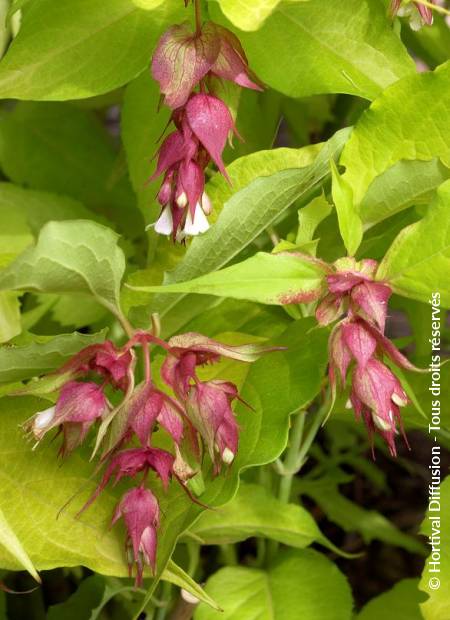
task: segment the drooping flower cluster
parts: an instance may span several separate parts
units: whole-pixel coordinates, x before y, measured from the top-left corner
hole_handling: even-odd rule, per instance
[[[211,211],[211,202],[205,191],[205,170],[211,159],[228,180],[222,156],[227,140],[237,133],[231,113],[227,106],[217,95],[217,82],[224,79],[246,88],[262,90],[250,72],[244,50],[236,36],[226,29],[212,22],[207,22],[193,33],[188,23],[173,26],[162,36],[152,59],[152,75],[159,84],[165,103],[172,111],[171,119],[177,129],[165,138],[159,150],[156,170],[151,180],[164,175],[158,198],[162,211],[155,225],[155,231],[164,235],[172,235],[174,240],[182,241],[188,236],[192,236],[205,232],[209,227],[207,217]]]
[[[340,318],[329,338],[329,377],[334,399],[338,384],[344,390],[349,376],[351,385],[348,406],[353,408],[358,419],[363,418],[371,439],[376,431],[385,440],[392,455],[396,455],[395,438],[399,428],[403,431],[400,409],[408,403],[408,398],[399,380],[383,361],[385,356],[398,366],[410,370],[417,370],[384,334],[388,303],[393,290],[385,283],[374,280],[378,265],[376,261],[368,259],[358,262],[351,257],[336,261],[333,272],[326,276],[328,291],[317,307],[316,317],[320,325],[328,325]]]
[[[137,333],[120,349],[110,341],[84,348],[58,371],[42,381],[51,380],[49,390],[57,390],[58,396],[55,406],[35,414],[26,424],[26,428],[38,442],[53,428],[63,436],[60,454],[65,457],[83,442],[92,426],[100,422],[96,444],[104,443],[101,463],[105,468],[100,483],[81,511],[86,509],[113,479],[114,485],[124,478],[134,479],[140,474],[139,483],[124,494],[113,515],[112,524],[123,518],[127,531],[126,545],[129,567],[136,566],[136,583],[141,584],[145,564],[155,570],[158,531],[160,515],[158,500],[146,484],[149,473],[154,472],[166,490],[172,478],[176,479],[194,500],[186,485],[189,478],[195,474],[205,449],[211,458],[215,475],[225,465],[232,464],[238,449],[239,431],[232,405],[239,396],[237,387],[232,383],[218,380],[202,381],[196,372],[199,366],[219,361],[223,357],[246,362],[254,362],[265,350],[257,345],[228,346],[196,333],[189,333],[174,337],[166,342],[150,333],[141,331]],[[161,347],[165,357],[157,386],[151,376],[150,344]],[[153,433],[157,427],[164,429],[172,441],[173,451],[168,451],[152,445]],[[144,360],[144,380],[135,386],[136,351],[140,346]]]
[[[419,2],[415,2],[400,0],[391,0],[390,9],[389,9],[391,16],[397,15],[401,17],[408,17],[410,25],[413,30],[419,30],[424,25],[432,25],[433,21],[433,12],[431,8]],[[434,4],[434,0],[430,0],[430,4]]]

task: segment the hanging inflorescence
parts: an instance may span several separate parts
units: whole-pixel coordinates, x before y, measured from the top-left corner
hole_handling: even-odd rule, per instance
[[[193,332],[173,337],[167,342],[148,332],[139,331],[122,347],[117,347],[110,341],[89,346],[78,353],[58,371],[50,376],[52,389],[59,393],[55,406],[34,415],[26,424],[26,428],[38,442],[53,428],[62,436],[60,454],[65,457],[83,443],[92,427],[99,424],[96,449],[103,445],[101,460],[104,473],[95,491],[81,510],[86,509],[112,481],[116,484],[125,477],[139,482],[124,494],[113,515],[112,524],[123,518],[127,530],[126,547],[129,566],[136,565],[136,583],[141,584],[145,564],[155,570],[160,511],[158,500],[147,484],[148,474],[153,472],[166,490],[172,478],[182,485],[192,500],[196,501],[187,487],[188,480],[199,471],[204,451],[210,455],[214,474],[218,474],[223,465],[230,466],[238,450],[239,430],[232,408],[233,402],[240,398],[236,384],[220,380],[201,380],[197,374],[200,366],[217,362],[223,357],[244,362],[253,362],[265,351],[258,345],[229,346]],[[164,357],[157,383],[152,378],[151,345],[159,347]],[[163,429],[170,438],[173,447],[170,451],[153,446],[153,435],[157,428]],[[142,348],[144,379],[136,384],[137,350]]]
[[[155,225],[155,232],[165,235],[171,235],[177,241],[205,232],[209,227],[207,217],[211,212],[212,206],[205,189],[205,170],[211,160],[228,180],[222,156],[227,140],[231,140],[233,133],[238,135],[231,112],[226,104],[218,95],[218,86],[222,80],[232,81],[239,86],[256,90],[263,90],[249,70],[246,55],[237,37],[230,31],[210,21],[201,24],[197,14],[197,27],[194,33],[188,23],[173,26],[162,36],[152,59],[152,75],[159,84],[164,103],[172,110],[171,119],[176,129],[166,137],[159,148],[157,166],[151,180],[163,175],[163,180],[158,196],[161,207],[161,214]]]

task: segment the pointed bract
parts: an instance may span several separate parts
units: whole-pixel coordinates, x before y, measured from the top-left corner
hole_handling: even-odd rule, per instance
[[[154,79],[159,82],[161,92],[165,95],[165,104],[174,110],[184,105],[195,86],[205,77],[217,58],[220,48],[220,41],[212,27],[206,23],[200,34],[193,33],[189,24],[173,25],[161,38],[152,59],[152,74]]]
[[[211,95],[200,93],[192,96],[189,100],[186,106],[186,116],[190,127],[195,135],[199,140],[207,151],[221,172],[227,179],[229,178],[222,159],[222,154],[229,135],[235,126],[230,112],[225,104],[219,99]]]
[[[155,497],[147,488],[139,487],[130,490],[123,496],[115,510],[112,521],[113,526],[120,518],[124,518],[127,534],[126,547],[131,547],[133,562],[136,566],[136,586],[142,585],[143,569],[144,564],[150,566],[154,574],[156,566],[157,532],[159,525],[159,506]]]

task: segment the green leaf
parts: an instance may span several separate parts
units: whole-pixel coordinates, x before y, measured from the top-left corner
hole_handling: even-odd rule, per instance
[[[324,145],[313,163],[300,169],[284,170],[270,176],[258,178],[232,196],[225,204],[216,223],[205,235],[195,238],[189,247],[183,260],[176,269],[166,275],[164,284],[186,281],[221,268],[229,262],[246,247],[292,205],[297,200],[308,202],[329,176],[329,158],[337,158],[348,135],[349,130],[342,130]],[[153,309],[159,311],[163,317],[180,301],[178,297],[168,302],[167,297],[160,295],[154,300]]]
[[[81,203],[67,196],[32,190],[21,187],[12,183],[0,182],[0,216],[5,226],[9,226],[12,217],[18,214],[23,218],[29,231],[35,236],[44,224],[51,220],[60,221],[74,219],[100,219],[93,212],[89,210]],[[32,236],[26,236],[32,240]],[[3,227],[2,236],[5,232]],[[20,251],[26,248],[21,247]]]
[[[314,519],[306,509],[299,505],[283,503],[259,485],[241,482],[237,495],[227,504],[216,511],[205,511],[188,531],[201,540],[203,544],[218,545],[239,542],[251,537],[265,537],[295,548],[304,548],[317,541],[325,546],[333,547],[320,531]]]
[[[442,620],[450,616],[450,525],[447,518],[450,513],[450,476],[447,476],[440,485],[439,512],[435,503],[429,507],[434,510],[428,510],[421,527],[421,533],[429,537],[435,535],[434,541],[440,552],[440,573],[429,572],[434,567],[429,565],[431,557],[427,560],[419,586],[421,590],[427,593],[430,597],[420,605],[424,620]],[[438,577],[440,582],[439,587],[433,589],[429,584],[431,577]],[[436,521],[434,517],[441,517]]]
[[[331,206],[323,194],[314,199],[306,206],[299,210],[298,214],[299,224],[298,230],[295,242],[297,246],[299,246],[313,241],[315,232],[320,223],[331,213],[332,208]]]
[[[19,32],[0,65],[0,97],[5,98],[40,100],[61,100],[85,98],[110,91],[130,81],[148,66],[151,55],[159,36],[168,25],[179,20],[183,14],[183,7],[176,2],[164,2],[160,0],[108,0],[107,4],[102,0],[66,0],[62,5],[50,0],[34,0],[26,12]],[[45,16],[45,29],[42,28],[42,16]]]
[[[350,620],[352,616],[352,599],[350,589],[345,578],[335,565],[322,555],[312,550],[286,552],[280,555],[274,565],[265,571],[243,567],[230,567],[222,568],[209,579],[205,590],[216,599],[224,609],[224,613],[219,613],[203,605],[198,607],[194,615],[195,620],[209,620],[222,618],[224,620],[255,620],[293,620],[303,618],[310,620]]]
[[[99,302],[115,314],[119,313],[120,284],[125,268],[125,260],[122,250],[117,246],[118,235],[108,228],[93,222],[82,220],[60,222],[49,222],[42,228],[36,245],[28,249],[0,274],[0,290],[29,290],[34,292],[61,293],[77,292],[90,294]]]
[[[356,620],[378,620],[382,618],[385,620],[423,620],[419,605],[424,599],[424,594],[419,591],[418,587],[419,583],[419,579],[403,579],[396,584],[393,588],[369,601],[358,615]]]
[[[376,177],[401,160],[429,160],[440,157],[445,165],[450,166],[450,119],[446,111],[450,105],[450,61],[438,67],[434,72],[427,72],[408,76],[386,90],[367,111],[362,114],[342,154],[341,162],[346,168],[345,178],[352,188],[356,207],[360,205],[370,185]]]
[[[424,546],[413,537],[402,532],[392,523],[382,515],[373,510],[367,510],[341,495],[334,480],[326,478],[318,481],[310,481],[302,480],[299,486],[300,492],[312,498],[321,508],[329,518],[347,532],[360,532],[366,543],[376,539],[401,547],[413,553],[424,554]]]
[[[13,182],[30,188],[72,197],[99,214],[117,223],[128,236],[133,237],[142,232],[143,222],[140,214],[135,205],[135,198],[124,172],[118,175],[118,156],[108,133],[94,112],[76,107],[67,103],[47,103],[23,102],[2,113],[0,128],[0,161],[5,175]],[[56,202],[54,198],[43,211],[44,216]],[[22,198],[17,192],[9,199]]]
[[[354,207],[353,200],[353,192],[349,185],[340,175],[336,165],[331,159],[332,187],[332,197],[336,208],[338,219],[340,232],[349,256],[354,256],[361,242],[363,234],[361,220]]]
[[[288,96],[298,98],[320,93],[347,93],[373,100],[383,89],[414,70],[413,64],[400,40],[394,33],[386,16],[385,7],[377,0],[312,0],[314,1],[279,2],[260,29],[255,32],[242,32],[235,29],[249,58],[249,63],[260,79],[276,90]],[[210,2],[212,18],[233,29],[232,25],[223,16],[215,2]],[[253,7],[254,3],[241,3],[238,8],[242,15],[242,8]]]
[[[379,267],[377,278],[387,280],[397,294],[427,302],[433,292],[439,292],[442,306],[450,308],[450,291],[448,285],[448,276],[450,268],[450,181],[446,181],[438,190],[436,197],[422,220],[402,230],[388,251]]]
[[[289,303],[299,303],[303,301],[310,301],[319,297],[322,290],[323,277],[326,271],[324,265],[300,254],[286,253],[270,254],[261,252],[246,260],[219,271],[210,273],[188,282],[162,286],[138,286],[134,290],[146,292],[181,293],[190,293],[214,295],[238,299],[243,299],[260,303],[281,305]]]
[[[41,580],[33,564],[13,529],[11,527],[2,510],[0,508],[0,547],[4,548],[8,554],[14,557],[18,564],[32,575],[36,581],[41,582]]]
[[[81,334],[76,332],[57,336],[43,342],[34,342],[21,346],[11,345],[0,347],[0,383],[5,383],[24,380],[52,371],[60,367],[71,357],[84,348],[92,344],[103,342],[107,330],[103,331],[92,335]]]
[[[239,0],[218,0],[222,11],[227,18],[236,26],[242,30],[253,31],[261,27],[266,18],[273,12],[281,0],[254,0],[248,3],[244,3]]]
[[[163,575],[162,579],[171,583],[189,592],[201,601],[205,603],[214,609],[220,610],[219,605],[207,594],[203,588],[199,585],[179,566],[171,560],[168,563]]]
[[[450,178],[450,169],[445,166],[436,158],[429,161],[400,161],[375,178],[369,187],[360,206],[360,215],[366,230],[402,211],[414,205],[428,205],[435,194],[437,189],[442,183]]]
[[[59,604],[50,606],[45,620],[79,620],[82,618],[85,620],[94,620],[99,617],[98,614],[101,610],[111,594],[111,590],[103,577],[99,575],[91,575],[82,581],[77,590],[65,601]]]
[[[21,331],[20,302],[19,302],[17,293],[9,291],[2,291],[0,294],[0,343],[6,342],[18,335]]]

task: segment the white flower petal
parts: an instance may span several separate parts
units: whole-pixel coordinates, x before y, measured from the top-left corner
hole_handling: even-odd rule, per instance
[[[163,235],[169,235],[172,233],[173,225],[173,220],[170,206],[165,207],[156,223],[155,224],[154,228],[157,233]]]
[[[34,429],[39,430],[46,428],[53,420],[55,415],[55,406],[54,406],[47,409],[37,413],[33,425]]]
[[[202,233],[206,232],[209,228],[209,224],[207,219],[199,203],[196,206],[193,222],[190,211],[188,212],[183,232],[188,236],[195,236]]]

